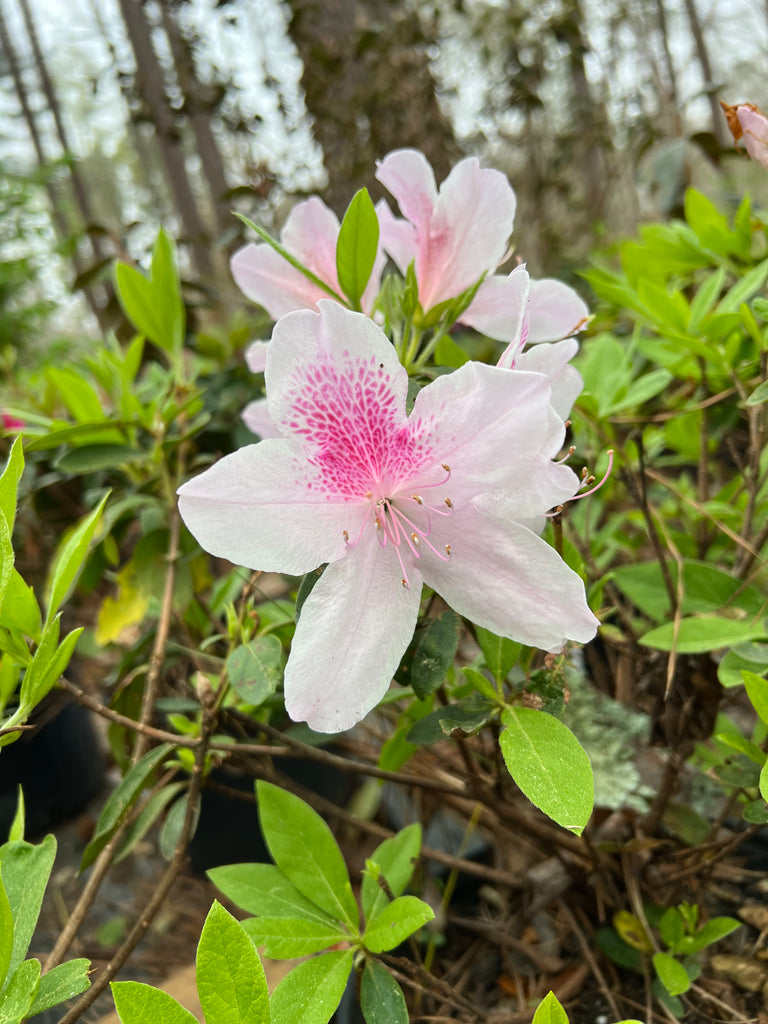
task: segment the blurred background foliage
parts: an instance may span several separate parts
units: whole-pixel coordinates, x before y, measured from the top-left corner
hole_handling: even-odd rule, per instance
[[[441,179],[458,158],[469,153],[508,174],[520,197],[515,246],[533,273],[570,277],[592,249],[632,232],[639,220],[679,216],[686,187],[695,184],[718,202],[733,203],[764,173],[734,151],[716,100],[763,102],[768,12],[751,0],[610,0],[323,0],[0,0],[0,365],[5,373],[62,334],[85,337],[122,325],[108,272],[113,257],[144,261],[160,223],[179,239],[187,301],[206,330],[244,305],[228,278],[227,257],[246,231],[232,213],[235,209],[277,231],[296,199],[317,191],[341,214],[350,195],[363,184],[374,188],[374,161],[401,145],[421,148]],[[43,336],[40,324],[55,312]]]

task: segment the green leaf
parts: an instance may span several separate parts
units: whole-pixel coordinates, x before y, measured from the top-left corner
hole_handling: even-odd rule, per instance
[[[768,804],[764,799],[760,798],[752,801],[742,808],[742,818],[751,824],[756,824],[761,825],[768,824]]]
[[[30,1017],[68,1000],[90,988],[90,981],[88,975],[90,968],[90,961],[84,958],[79,958],[58,965],[47,972],[41,978],[38,990],[29,1012]]]
[[[10,979],[5,991],[0,999],[0,1024],[19,1024],[28,1017],[30,1008],[34,1000],[40,983],[41,967],[40,962],[36,959],[29,959],[19,964]]]
[[[362,974],[360,990],[360,1005],[366,1024],[408,1024],[409,1018],[405,997],[398,983],[384,966],[375,960],[368,960]]]
[[[146,834],[168,805],[176,796],[179,792],[185,789],[186,783],[180,782],[167,785],[151,795],[143,805],[139,813],[127,830],[120,844],[119,849],[114,859],[114,864],[118,863],[126,857],[134,847]]]
[[[40,610],[32,588],[27,585],[14,567],[7,585],[4,599],[0,600],[0,625],[8,629],[17,630],[35,641],[39,641],[42,624]]]
[[[682,654],[706,652],[733,646],[744,641],[764,637],[768,634],[764,626],[747,621],[731,619],[716,614],[680,620],[677,631],[674,622],[669,622],[650,631],[641,637],[639,642],[645,646],[665,651],[675,650]]]
[[[13,533],[16,512],[18,485],[24,466],[24,458],[21,435],[17,435],[14,441],[7,461],[0,478],[0,512],[5,518],[9,534]]]
[[[441,685],[454,659],[458,644],[461,620],[451,609],[445,609],[420,630],[413,655],[410,677],[411,684],[415,693],[419,699],[424,700]]]
[[[126,464],[148,460],[148,454],[142,450],[125,444],[94,444],[80,447],[65,453],[55,460],[56,468],[63,473],[77,475],[94,472],[104,469],[112,468],[116,469]]]
[[[734,313],[738,311],[740,306],[762,287],[768,277],[768,258],[748,272],[726,294],[720,302],[717,308],[717,313]]]
[[[91,541],[109,495],[108,491],[93,511],[81,521],[71,533],[57,554],[50,573],[49,600],[45,624],[49,624],[74,586],[82,568]]]
[[[140,332],[145,335],[162,350],[175,357],[181,352],[185,329],[185,312],[179,285],[174,244],[165,231],[161,229],[154,246],[149,280],[134,267],[124,263],[117,263],[115,272],[118,296],[126,314]]]
[[[93,837],[84,851],[80,871],[85,870],[95,859],[107,843],[120,823],[127,814],[149,778],[173,748],[170,744],[164,744],[149,751],[134,765],[128,771],[106,802],[101,812]]]
[[[90,384],[78,370],[68,367],[47,366],[45,372],[47,377],[58,391],[63,403],[75,420],[82,423],[92,423],[102,421],[106,418],[98,394]]]
[[[706,278],[698,288],[691,303],[688,330],[691,334],[697,334],[702,321],[712,309],[722,289],[726,275],[724,267],[719,267]]]
[[[238,695],[248,703],[258,706],[268,697],[275,692],[283,678],[282,657],[282,643],[273,633],[257,637],[233,650],[227,659],[226,666],[230,683]]]
[[[336,251],[336,261],[337,273],[340,286],[353,308],[359,310],[361,299],[372,273],[377,253],[379,237],[379,225],[374,206],[366,189],[362,188],[355,194],[343,218],[338,237]]]
[[[657,976],[668,993],[673,996],[679,995],[687,991],[690,987],[690,979],[683,965],[672,956],[666,953],[660,952],[653,955],[653,963]]]
[[[755,763],[761,766],[766,762],[766,753],[755,744],[739,733],[722,732],[715,735],[715,739],[720,743],[743,754]]]
[[[752,671],[760,675],[768,671],[768,645],[764,644],[746,642],[727,652],[718,665],[718,679],[724,687],[729,688],[743,684],[743,678],[741,674],[743,670]]]
[[[685,934],[685,925],[681,915],[676,907],[669,907],[662,916],[659,923],[659,931],[664,942],[671,950],[677,950],[678,945]]]
[[[340,1003],[353,963],[353,950],[328,952],[298,964],[276,987],[271,998],[272,1019],[280,1024],[327,1024]]]
[[[159,844],[161,855],[167,860],[171,860],[179,843],[186,818],[189,804],[189,795],[185,794],[173,803],[165,819],[160,833]],[[194,836],[199,821],[200,811],[200,802],[199,797],[196,802],[189,839]]]
[[[434,918],[434,912],[428,904],[414,896],[401,896],[388,903],[368,922],[363,937],[363,941],[367,949],[374,953],[380,953],[394,948],[428,922]]]
[[[12,576],[15,558],[11,535],[4,514],[0,511],[0,608],[4,605],[5,598]]]
[[[241,926],[218,902],[214,901],[203,928],[198,946],[196,962],[197,989],[207,1024],[268,1024],[271,1020],[267,982],[259,955]]]
[[[554,993],[550,991],[540,1003],[535,1012],[532,1020],[532,1024],[568,1024],[568,1016]]]
[[[545,713],[516,706],[503,712],[502,723],[505,727],[499,738],[500,747],[507,767],[516,783],[529,800],[557,823],[580,836],[587,823],[594,803],[593,776],[588,756],[571,731],[557,719]]]
[[[421,825],[413,823],[400,830],[396,835],[385,840],[376,848],[367,860],[367,865],[376,865],[387,884],[392,894],[396,897],[401,895],[412,876],[421,847],[422,837]],[[369,921],[391,900],[370,871],[366,870],[362,874],[361,899],[365,920]]]
[[[299,891],[333,917],[346,921],[356,932],[358,925],[358,909],[342,854],[328,826],[317,813],[298,797],[264,781],[257,781],[256,786],[259,815],[264,839],[277,866]]]
[[[72,631],[58,644],[60,612],[45,629],[39,646],[23,678],[20,697],[22,705],[30,709],[40,703],[50,690],[56,683],[70,662],[77,642],[85,627],[79,627]],[[53,650],[50,643],[46,643],[46,639],[52,639]]]
[[[517,663],[523,645],[507,638],[501,637],[482,627],[475,626],[475,635],[485,658],[486,665],[499,684],[504,681],[512,667]]]
[[[8,841],[23,841],[25,828],[25,807],[23,791],[21,784],[17,785],[17,805],[13,820],[8,835]]]
[[[350,937],[349,932],[343,929],[337,921],[327,925],[303,918],[265,917],[247,918],[243,923],[243,928],[254,944],[263,948],[266,956],[275,959],[291,959],[325,950],[341,942],[346,942]]]
[[[14,921],[9,901],[2,880],[2,876],[0,873],[0,991],[2,991],[10,966],[14,940]]]
[[[768,680],[759,675],[754,672],[747,670],[742,670],[741,675],[750,701],[756,713],[763,723],[768,724]]]
[[[759,779],[759,790],[761,795],[766,802],[768,802],[768,759],[764,764],[761,771]]]
[[[768,381],[763,381],[749,396],[746,401],[746,406],[754,406],[762,404],[768,401]]]
[[[236,864],[212,868],[207,873],[209,878],[229,900],[241,909],[256,916],[300,918],[330,927],[337,923],[337,919],[326,913],[299,891],[274,864]]]
[[[711,919],[692,936],[687,936],[681,939],[678,951],[682,954],[694,954],[711,945],[716,943],[742,926],[740,921],[730,917],[722,916]]]
[[[24,960],[36,926],[43,898],[56,854],[56,839],[49,834],[40,844],[34,845],[19,841],[8,842],[0,848],[0,876],[9,902],[14,923],[13,936],[13,947],[9,968],[10,974]]]
[[[463,737],[475,733],[490,720],[497,708],[494,704],[482,697],[474,695],[464,702],[436,708],[419,719],[409,731],[406,738],[409,742],[419,745],[431,744],[453,737]]]
[[[111,982],[110,985],[117,1012],[122,1024],[163,1024],[198,1024],[195,1016],[179,1004],[172,996],[150,985],[132,981]]]

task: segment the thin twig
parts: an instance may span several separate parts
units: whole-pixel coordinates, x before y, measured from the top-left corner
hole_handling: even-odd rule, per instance
[[[577,920],[575,915],[564,899],[559,899],[559,906],[578,942],[583,956],[599,986],[602,993],[609,1005],[615,1018],[619,1020],[620,1012],[612,991],[608,985],[601,969],[592,952],[582,929]]]

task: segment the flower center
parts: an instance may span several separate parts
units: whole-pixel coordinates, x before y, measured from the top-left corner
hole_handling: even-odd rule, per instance
[[[370,504],[357,537],[351,542],[347,530],[342,531],[349,548],[356,547],[367,530],[373,527],[378,542],[383,548],[390,544],[394,547],[402,573],[401,582],[404,588],[411,589],[405,562],[409,557],[420,560],[426,548],[442,561],[449,561],[451,553],[451,544],[445,544],[441,550],[430,539],[433,529],[434,516],[450,516],[453,506],[450,497],[445,497],[441,504],[430,504],[418,493],[397,492],[390,495],[369,490],[364,496]],[[442,463],[447,476],[439,483],[423,485],[421,489],[443,487],[450,479],[450,467]]]

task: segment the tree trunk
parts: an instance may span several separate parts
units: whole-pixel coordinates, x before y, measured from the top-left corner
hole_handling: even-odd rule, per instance
[[[692,35],[694,40],[697,56],[704,80],[704,86],[710,106],[711,112],[713,133],[720,147],[725,150],[729,145],[726,126],[716,93],[716,86],[705,38],[694,0],[684,0]]]
[[[163,26],[168,38],[178,84],[184,99],[184,111],[187,115],[196,141],[196,147],[211,197],[213,214],[218,236],[222,236],[234,226],[230,206],[227,200],[228,186],[224,165],[212,127],[213,116],[217,102],[220,97],[214,86],[207,86],[200,82],[196,74],[193,49],[190,43],[185,37],[175,17],[175,12],[180,5],[181,0],[164,0],[160,5]]]
[[[2,7],[0,4],[0,46],[9,69],[17,97],[37,157],[38,167],[45,168],[49,161],[45,151],[35,115],[30,103],[15,50],[8,32]],[[68,223],[62,211],[60,197],[49,178],[45,184],[50,203],[52,222],[58,241],[66,241],[75,231]],[[106,300],[98,295],[98,290],[90,286],[82,287],[84,296],[102,329],[106,328],[105,306]],[[76,247],[71,247],[71,259],[76,278],[80,277],[86,268]],[[73,164],[70,168],[73,185],[76,175]],[[91,246],[95,256],[99,249]]]
[[[150,27],[146,19],[142,0],[118,0],[136,63],[136,82],[146,116],[154,126],[170,189],[186,240],[190,246],[195,266],[201,276],[211,278],[212,263],[207,243],[206,233],[188,175],[184,153],[173,111],[168,101],[161,67],[152,44]]]
[[[358,188],[372,185],[376,161],[393,149],[412,146],[421,149],[433,166],[438,182],[446,175],[457,148],[448,122],[439,108],[426,50],[428,43],[416,14],[408,12],[398,0],[289,0],[292,17],[289,30],[304,64],[302,79],[307,108],[313,118],[316,138],[322,147],[329,181],[324,198],[341,215]]]

